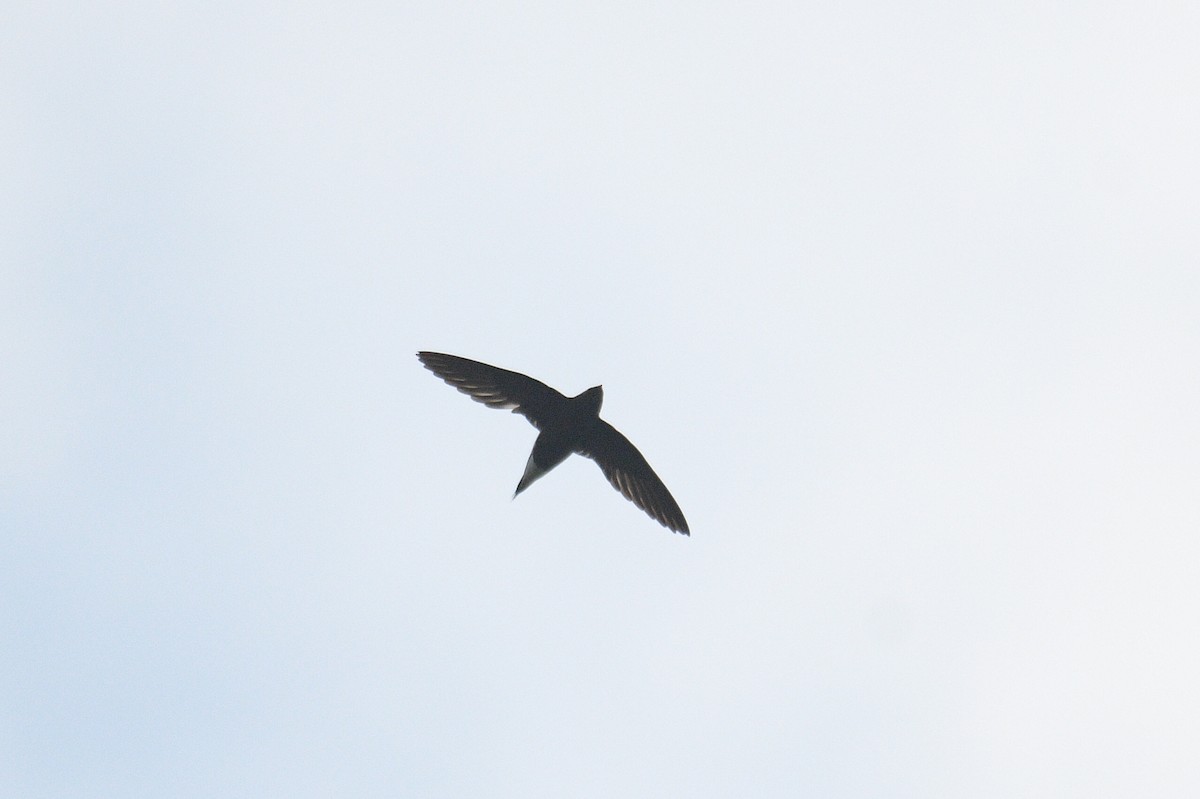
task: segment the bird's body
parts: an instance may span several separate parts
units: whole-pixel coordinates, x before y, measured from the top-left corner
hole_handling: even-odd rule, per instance
[[[525,375],[456,356],[430,352],[418,352],[418,357],[425,367],[449,384],[489,407],[509,409],[524,416],[540,431],[515,493],[519,494],[574,452],[595,460],[612,485],[646,513],[671,530],[688,535],[688,525],[676,502],[641,454],[621,433],[599,417],[603,396],[602,386],[595,386],[574,397],[567,397],[539,381]]]
[[[572,398],[562,398],[566,401],[560,404],[561,410],[544,419],[525,469],[514,495],[519,494],[533,482],[559,464],[574,452],[583,450],[586,442],[600,420],[598,415],[602,400],[602,387],[596,386]]]

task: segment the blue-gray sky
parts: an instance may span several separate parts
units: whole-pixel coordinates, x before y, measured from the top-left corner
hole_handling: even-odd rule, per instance
[[[1189,796],[1200,790],[1200,536],[1200,61],[1200,13],[1194,3],[838,4],[174,4],[18,3],[5,11],[0,53],[0,794],[25,797],[628,796],[862,797]],[[419,367],[416,349],[444,350],[527,372],[570,394],[603,382],[606,416],[641,448],[685,510],[694,536],[671,536],[612,490],[592,463],[573,458],[511,502],[535,431],[520,418],[474,405]]]

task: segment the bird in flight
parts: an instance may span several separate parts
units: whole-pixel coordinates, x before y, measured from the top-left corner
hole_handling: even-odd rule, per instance
[[[573,453],[578,453],[595,461],[613,487],[659,523],[675,532],[689,535],[688,525],[677,503],[642,455],[626,437],[598,416],[603,398],[602,386],[595,386],[574,397],[567,397],[556,390],[526,375],[453,355],[421,351],[416,354],[423,365],[447,383],[479,402],[493,408],[509,409],[526,417],[539,432],[514,497]]]

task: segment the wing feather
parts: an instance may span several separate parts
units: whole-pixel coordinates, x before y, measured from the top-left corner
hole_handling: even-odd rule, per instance
[[[680,508],[664,484],[633,444],[622,434],[605,421],[598,421],[578,452],[596,462],[613,487],[647,514],[672,531],[689,535],[689,528]]]
[[[509,409],[524,416],[539,430],[548,418],[566,402],[566,398],[556,390],[526,375],[457,356],[423,351],[416,354],[424,366],[447,383],[473,399],[492,408]]]

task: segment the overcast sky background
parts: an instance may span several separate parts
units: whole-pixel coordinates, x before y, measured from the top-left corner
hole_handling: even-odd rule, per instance
[[[13,797],[644,796],[862,797],[1195,796],[1200,790],[1200,56],[1200,7],[1191,2],[810,4],[18,3],[6,5],[0,49],[0,794]],[[416,349],[447,351],[528,373],[571,395],[603,382],[605,417],[637,443],[687,513],[692,538],[670,535],[609,487],[594,464],[575,457],[511,501],[535,432],[522,418],[474,404],[419,367]]]

